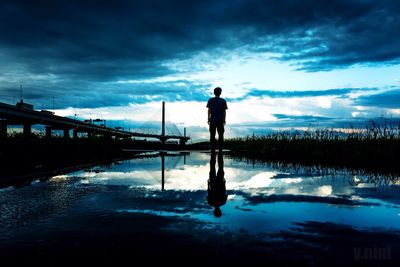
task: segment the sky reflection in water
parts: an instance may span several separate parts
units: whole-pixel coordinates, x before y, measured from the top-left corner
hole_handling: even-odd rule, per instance
[[[67,176],[78,176],[80,184],[113,187],[124,187],[127,191],[119,200],[107,205],[117,212],[146,213],[164,216],[182,217],[202,221],[210,225],[254,233],[269,232],[286,229],[296,222],[317,221],[349,225],[360,228],[385,228],[400,229],[400,202],[398,181],[383,185],[372,183],[370,177],[348,173],[308,168],[289,168],[267,164],[254,164],[229,158],[224,155],[223,162],[216,162],[216,171],[223,168],[227,197],[226,205],[221,206],[222,216],[216,219],[213,214],[213,208],[207,202],[207,189],[210,172],[210,153],[197,152],[188,154],[168,154],[164,156],[164,191],[162,191],[162,158],[158,155],[124,161],[108,166],[96,167],[88,171],[75,173]],[[54,177],[53,181],[66,177]]]

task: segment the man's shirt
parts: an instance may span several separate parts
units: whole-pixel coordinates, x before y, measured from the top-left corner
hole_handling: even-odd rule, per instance
[[[226,109],[228,109],[226,101],[222,98],[219,97],[209,98],[207,105],[207,108],[209,108],[211,112],[210,122],[213,123],[224,123],[224,114]]]

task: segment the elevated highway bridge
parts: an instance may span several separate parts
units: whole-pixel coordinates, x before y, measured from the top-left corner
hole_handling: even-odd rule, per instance
[[[94,124],[87,121],[82,121],[56,115],[52,111],[42,110],[38,111],[33,109],[33,106],[25,103],[22,100],[15,106],[3,103],[0,103],[0,134],[7,134],[7,125],[23,125],[23,134],[27,135],[31,134],[32,129],[32,125],[44,125],[46,130],[45,137],[50,138],[53,130],[64,130],[64,137],[70,138],[70,131],[72,130],[74,139],[79,137],[78,133],[87,133],[88,136],[95,135],[102,135],[107,138],[148,138],[157,139],[164,143],[168,140],[173,139],[178,140],[180,144],[184,144],[191,138],[186,135],[186,131],[184,131],[184,135],[165,135],[165,104],[163,101],[162,118],[162,130],[161,134],[150,134],[126,131],[121,128],[112,128]]]

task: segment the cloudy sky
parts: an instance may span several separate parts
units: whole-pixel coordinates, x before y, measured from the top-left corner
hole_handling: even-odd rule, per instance
[[[335,1],[209,0],[83,1],[49,1],[0,1],[0,102],[11,103],[19,99],[19,86],[23,84],[23,98],[38,109],[53,109],[53,100],[56,114],[83,118],[102,118],[112,123],[134,128],[160,119],[161,100],[167,102],[167,118],[180,129],[186,126],[190,135],[196,138],[205,138],[207,133],[206,103],[216,85],[223,88],[222,96],[228,101],[227,134],[232,136],[249,134],[271,127],[287,127],[330,126],[379,117],[400,117],[400,1],[389,1]]]

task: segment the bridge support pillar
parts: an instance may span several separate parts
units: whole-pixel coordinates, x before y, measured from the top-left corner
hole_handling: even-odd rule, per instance
[[[30,123],[25,123],[23,126],[23,133],[26,137],[27,136],[31,135],[32,131],[32,128]]]
[[[73,129],[73,138],[76,139],[78,138],[78,130],[77,129]]]
[[[0,136],[6,136],[7,134],[7,124],[5,120],[3,121],[4,120],[0,120]]]
[[[64,129],[64,138],[69,139],[70,137],[69,129]]]
[[[163,145],[164,143],[165,145],[165,141],[166,142],[168,138],[166,138],[166,137],[162,135],[162,137],[161,135],[159,139]]]
[[[184,139],[180,139],[179,142],[180,145],[182,146],[186,145],[186,140]]]
[[[179,140],[179,144],[182,146],[185,146],[187,141],[188,141],[186,138],[186,127],[184,127],[184,138],[182,138]]]
[[[112,141],[112,135],[110,134],[104,134],[104,137],[105,141]]]
[[[87,137],[90,138],[92,137],[92,132],[90,131],[87,132]]]
[[[45,137],[47,138],[51,138],[52,136],[52,128],[50,126],[46,126],[45,129]]]

